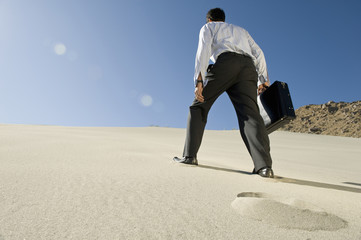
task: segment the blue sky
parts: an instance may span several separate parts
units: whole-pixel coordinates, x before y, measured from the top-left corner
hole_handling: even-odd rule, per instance
[[[272,0],[255,0],[251,1],[233,0],[216,1],[212,0],[186,1],[158,0],[113,0],[51,0],[0,0],[0,123],[63,125],[68,126],[104,126],[137,127],[155,125],[167,127],[185,128],[189,106],[193,99],[193,82],[194,60],[198,42],[198,32],[205,22],[205,14],[210,8],[221,7],[226,11],[226,21],[246,28],[265,53],[271,81],[280,80],[288,83],[295,108],[310,104],[321,104],[330,100],[351,102],[361,99],[361,45],[361,0]],[[209,115],[207,129],[229,129],[238,128],[236,114],[226,94],[217,100]]]

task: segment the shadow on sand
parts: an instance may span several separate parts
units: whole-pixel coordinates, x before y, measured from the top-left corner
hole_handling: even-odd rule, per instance
[[[324,183],[311,181],[296,179],[278,176],[275,176],[274,181],[293,184],[315,187],[330,189],[345,191],[359,193],[361,193],[361,188],[351,187],[339,185]],[[198,167],[202,168],[228,172],[239,173],[247,175],[252,175],[252,172],[238,170],[225,168],[211,166],[207,165],[199,164]],[[348,184],[357,186],[361,186],[361,184],[357,183],[347,182],[343,182],[344,184]]]

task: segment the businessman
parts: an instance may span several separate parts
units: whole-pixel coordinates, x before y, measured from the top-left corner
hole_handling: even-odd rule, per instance
[[[257,103],[257,95],[265,90],[269,85],[269,81],[265,59],[263,52],[246,30],[238,26],[231,24],[225,22],[225,14],[223,10],[219,8],[215,8],[208,11],[206,18],[207,23],[200,29],[199,38],[198,49],[196,54],[194,82],[195,88],[195,98],[189,109],[185,144],[182,158],[174,157],[173,160],[178,163],[198,165],[197,157],[197,153],[200,147],[207,120],[208,113],[213,104],[220,95],[226,91],[236,111],[241,135],[250,155],[251,155],[254,165],[253,173],[264,177],[273,178],[272,161],[270,153],[270,145],[268,135],[262,118],[260,115]],[[208,66],[210,58],[215,64]]]

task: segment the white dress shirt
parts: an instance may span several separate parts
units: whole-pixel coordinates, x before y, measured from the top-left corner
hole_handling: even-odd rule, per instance
[[[209,22],[202,27],[200,31],[198,48],[195,61],[195,73],[194,77],[195,85],[200,72],[203,80],[204,86],[207,84],[207,79],[205,79],[206,72],[210,59],[215,62],[220,54],[226,52],[233,52],[249,56],[252,58],[258,73],[258,85],[265,83],[268,79],[267,67],[263,52],[246,30],[238,26],[223,22]]]

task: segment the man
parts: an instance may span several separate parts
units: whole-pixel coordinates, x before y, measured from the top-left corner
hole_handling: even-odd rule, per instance
[[[258,94],[264,91],[269,85],[269,81],[265,59],[262,51],[245,29],[225,22],[225,15],[223,10],[219,8],[209,10],[206,17],[207,23],[200,29],[198,48],[195,63],[195,73],[194,77],[195,85],[195,98],[190,108],[187,126],[187,134],[182,158],[174,157],[173,160],[178,163],[198,165],[197,157],[197,153],[201,144],[209,110],[217,98],[225,91],[230,98],[237,114],[241,136],[251,156],[254,163],[254,168],[253,172],[263,177],[273,177],[272,163],[269,140],[263,120],[260,115],[257,103],[257,88]],[[210,58],[216,64],[207,66]]]

